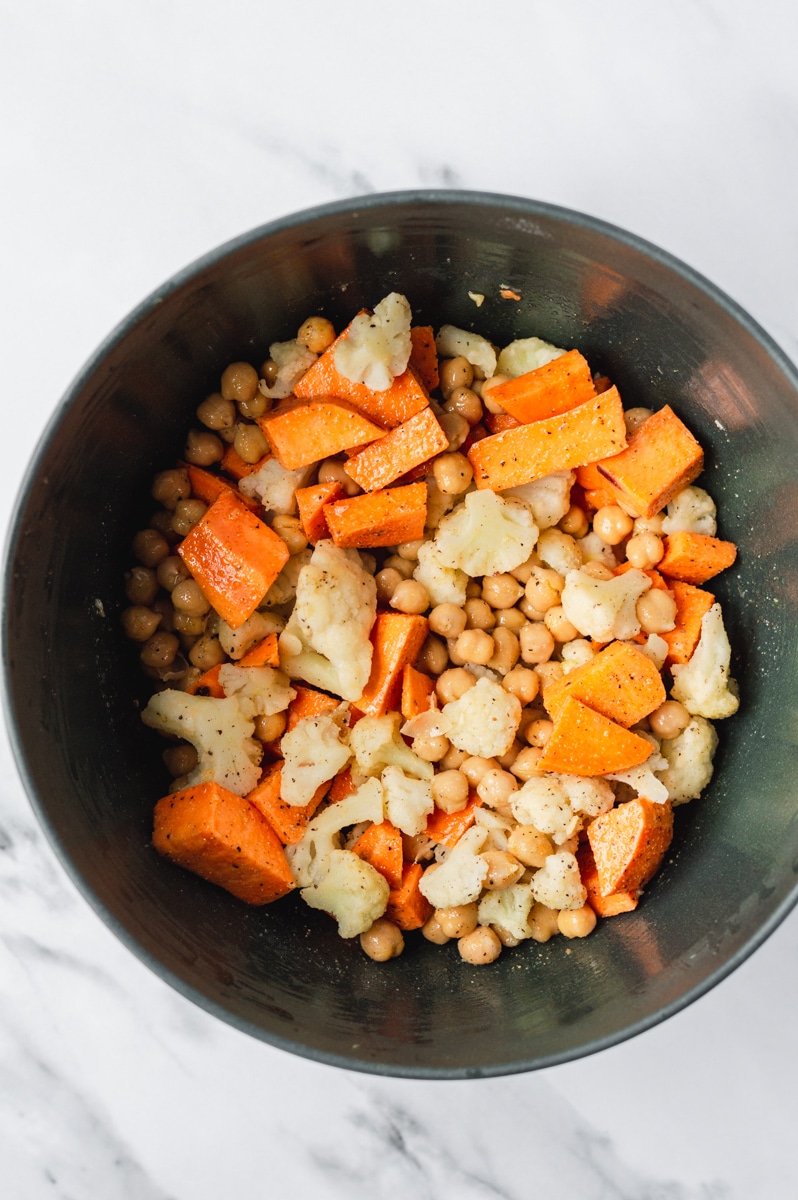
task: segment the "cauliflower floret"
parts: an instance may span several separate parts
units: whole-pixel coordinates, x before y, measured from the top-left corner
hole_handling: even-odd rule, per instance
[[[376,615],[376,584],[373,576],[365,571],[357,551],[338,548],[330,541],[324,540],[317,543],[310,562],[302,568],[297,583],[295,607],[280,639],[281,664],[290,677],[297,677],[351,701],[358,700],[370,676],[373,648],[369,637]]]
[[[217,698],[189,694],[168,689],[153,696],[142,713],[143,723],[159,731],[185,739],[194,745],[198,754],[198,764],[186,778],[189,785],[213,781],[240,796],[245,796],[257,785],[260,775],[259,765],[263,746],[253,738],[254,724],[242,711],[237,698]]]
[[[258,715],[270,716],[285,710],[297,694],[290,686],[287,677],[281,672],[270,666],[254,667],[241,667],[230,664],[223,664],[219,671],[218,680],[226,696],[236,696],[243,714],[250,719]]]
[[[425,528],[430,531],[435,530],[443,517],[454,506],[456,499],[455,495],[448,494],[441,491],[433,475],[429,474],[427,478],[427,510]]]
[[[424,830],[428,817],[434,810],[430,779],[420,779],[409,776],[398,766],[393,765],[387,767],[382,771],[381,778],[383,784],[387,819],[404,833],[410,836],[416,836]]]
[[[488,871],[488,862],[480,855],[488,836],[487,829],[474,825],[463,834],[451,849],[444,860],[433,869],[428,869],[419,882],[419,890],[435,908],[451,908],[470,903],[478,898]]]
[[[293,470],[286,470],[273,455],[258,470],[247,475],[239,482],[239,489],[245,496],[259,499],[265,510],[280,515],[289,515],[297,512],[296,489],[306,486],[313,477],[316,463]]]
[[[326,870],[319,880],[302,889],[300,895],[309,906],[327,912],[337,920],[339,935],[344,938],[351,938],[367,931],[386,910],[390,891],[388,882],[380,872],[351,851],[336,849],[331,852],[326,861]]]
[[[667,506],[667,514],[663,520],[663,533],[670,534],[681,531],[693,532],[715,537],[717,530],[715,502],[704,489],[694,486],[687,486]]]
[[[698,797],[710,781],[713,773],[713,759],[718,742],[718,737],[712,724],[701,716],[694,716],[686,727],[676,738],[663,740],[661,750],[668,764],[665,770],[658,770],[659,779],[666,788],[672,804],[677,805]]]
[[[485,378],[490,378],[496,373],[497,359],[495,351],[489,341],[481,335],[446,324],[439,329],[436,339],[436,347],[439,355],[443,358],[463,356],[474,366],[481,370]]]
[[[261,602],[261,606],[268,608],[286,604],[294,600],[299,575],[303,567],[311,561],[312,553],[309,547],[290,557]]]
[[[614,792],[608,783],[603,778],[560,774],[558,779],[573,810],[577,813],[595,817],[608,811],[613,807],[615,799]]]
[[[440,553],[434,541],[427,541],[419,547],[418,562],[412,576],[425,587],[433,606],[444,603],[452,603],[460,606],[465,602],[468,577],[464,571],[445,565],[441,560]]]
[[[554,774],[546,774],[530,778],[519,790],[512,794],[510,804],[513,815],[520,824],[532,825],[541,832],[547,834],[558,844],[565,842],[581,828],[581,819],[574,811],[560,777]]]
[[[596,652],[591,643],[585,639],[575,638],[572,642],[562,644],[561,655],[563,673],[567,674],[595,658]]]
[[[581,550],[573,537],[559,529],[550,528],[540,533],[536,548],[539,557],[544,564],[565,576],[569,571],[579,569],[583,564],[583,558]]]
[[[301,840],[293,846],[286,847],[286,854],[297,886],[303,887],[319,880],[326,870],[327,861],[334,850],[340,849],[341,831],[345,828],[364,822],[379,824],[385,819],[383,787],[379,779],[369,779],[354,792],[344,799],[329,805],[309,823]]]
[[[502,349],[498,357],[497,369],[499,373],[514,377],[530,372],[563,355],[566,351],[536,337],[515,340]]]
[[[636,795],[657,803],[664,803],[669,797],[668,790],[655,773],[667,769],[668,761],[660,752],[659,743],[649,735],[640,734],[654,745],[654,752],[644,763],[623,772],[607,775],[608,779],[626,784],[634,790]]]
[[[674,683],[670,694],[683,704],[691,714],[712,719],[719,719],[733,715],[739,707],[737,684],[729,675],[731,648],[725,629],[720,605],[715,603],[703,617],[699,641],[688,664],[672,666]]]
[[[474,815],[476,824],[488,830],[488,840],[484,849],[507,850],[509,836],[515,826],[515,822],[502,816],[497,812],[481,805],[475,811]]]
[[[600,562],[613,571],[618,564],[611,547],[604,542],[596,533],[591,531],[583,538],[577,539],[577,544],[582,554],[584,562]]]
[[[280,797],[289,805],[301,806],[309,803],[321,785],[334,777],[348,762],[351,757],[351,749],[341,741],[341,728],[331,714],[301,718],[291,731],[284,734],[281,741],[281,752],[284,759]]]
[[[567,512],[570,506],[570,492],[575,480],[575,475],[571,470],[552,473],[527,483],[506,490],[501,493],[504,499],[521,501],[531,509],[535,522],[541,530],[557,525]]]
[[[438,560],[445,566],[458,569],[473,577],[500,573],[513,570],[528,559],[538,538],[538,528],[528,507],[516,501],[504,500],[492,491],[486,489],[466,494],[464,502],[441,520],[434,541]]]
[[[479,678],[475,685],[459,698],[445,705],[441,712],[442,723],[450,742],[458,749],[473,755],[485,757],[500,757],[506,753],[512,744],[521,719],[522,708],[518,699],[499,684],[487,678]]]
[[[282,620],[256,611],[250,617],[234,630],[220,618],[218,622],[217,635],[223,649],[230,658],[237,660],[241,658],[251,649],[271,633],[281,631],[283,624]]]
[[[638,650],[647,656],[661,672],[663,668],[669,651],[669,645],[659,634],[649,634],[645,643],[641,644],[631,640],[627,644]]]
[[[499,925],[518,941],[530,938],[529,916],[534,900],[532,889],[532,881],[517,883],[503,889],[485,892],[478,905],[478,920],[480,925]]]
[[[578,864],[574,855],[566,850],[547,856],[544,866],[534,874],[531,883],[531,890],[535,900],[549,908],[560,910],[569,910],[581,908],[587,900],[587,891],[582,884]]]
[[[636,604],[641,595],[651,587],[651,581],[641,570],[634,568],[623,574],[606,581],[593,578],[580,569],[568,573],[561,600],[565,615],[583,636],[603,642],[633,638],[641,629],[636,613]]]
[[[317,359],[317,355],[293,339],[285,342],[275,342],[269,348],[270,357],[278,366],[277,376],[274,384],[270,387],[261,379],[259,389],[262,394],[273,399],[284,399],[291,395],[295,385]]]
[[[360,313],[352,320],[347,336],[338,342],[334,351],[335,366],[339,373],[352,382],[360,383],[377,392],[389,389],[394,379],[406,370],[412,347],[410,331],[411,321],[411,309],[406,297],[393,291],[376,305],[373,314]]]
[[[431,780],[434,770],[432,764],[421,759],[403,740],[399,730],[401,719],[399,713],[390,713],[380,717],[363,717],[354,726],[350,733],[350,744],[359,771],[366,776],[379,775],[386,767],[393,766],[418,779]]]

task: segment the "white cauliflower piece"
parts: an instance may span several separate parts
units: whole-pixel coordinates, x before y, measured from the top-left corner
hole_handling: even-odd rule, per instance
[[[272,455],[258,470],[247,475],[239,483],[239,490],[245,495],[259,500],[267,512],[282,515],[294,514],[297,510],[296,490],[305,486],[310,482],[314,474],[316,463],[293,470],[286,470]]]
[[[460,606],[465,602],[468,577],[464,571],[445,565],[441,558],[440,553],[434,541],[427,541],[419,547],[417,564],[412,576],[426,588],[433,606],[444,603],[452,603]]]
[[[394,766],[417,779],[431,780],[434,773],[433,765],[420,758],[403,740],[400,733],[401,716],[397,713],[389,713],[381,717],[363,716],[353,727],[349,736],[350,744],[359,771],[366,776],[380,775],[386,767]]]
[[[596,533],[591,531],[583,538],[577,539],[577,544],[582,554],[584,562],[600,562],[613,571],[618,564],[612,549]]]
[[[153,696],[141,714],[144,723],[160,732],[173,735],[190,742],[197,749],[198,765],[187,776],[188,785],[213,782],[240,796],[246,796],[259,782],[262,745],[253,738],[254,724],[242,711],[237,699],[194,695],[168,689]]]
[[[389,821],[404,833],[410,836],[416,836],[424,830],[429,816],[434,810],[430,779],[420,779],[409,776],[398,766],[392,765],[385,768],[382,772],[381,778],[384,790],[386,814]]]
[[[221,617],[218,622],[217,635],[223,649],[230,658],[237,660],[241,658],[251,649],[272,632],[279,632],[283,621],[277,621],[272,617],[256,611],[234,631]]]
[[[403,295],[392,292],[376,305],[373,314],[360,313],[352,320],[347,336],[338,342],[334,351],[335,368],[350,381],[363,384],[374,391],[383,391],[389,389],[394,379],[406,370],[412,347],[410,331],[412,315],[409,303]]]
[[[636,604],[641,595],[651,587],[651,582],[642,570],[634,568],[607,581],[595,579],[580,569],[568,573],[561,599],[562,606],[567,618],[583,636],[604,642],[633,638],[641,629],[636,613]]]
[[[532,906],[535,901],[532,890],[532,881],[518,883],[499,890],[487,891],[479,902],[478,911],[478,920],[480,925],[499,925],[513,937],[520,941],[530,938],[529,917]]]
[[[531,337],[515,340],[501,350],[498,357],[497,368],[498,373],[516,377],[534,370],[563,355],[566,351],[537,337]]]
[[[487,830],[475,824],[463,834],[451,849],[444,860],[433,869],[428,869],[419,882],[419,890],[435,908],[451,908],[470,903],[478,898],[489,869],[487,861],[479,855],[487,839]]]
[[[538,528],[528,507],[516,501],[505,500],[490,490],[467,492],[464,502],[441,520],[434,541],[438,560],[445,566],[458,569],[473,577],[501,573],[513,570],[528,559],[538,538]]]
[[[290,677],[297,677],[351,701],[358,700],[370,676],[373,648],[369,637],[376,615],[376,584],[373,576],[364,570],[357,551],[338,548],[330,540],[321,540],[316,546],[310,561],[301,569],[297,583],[295,607],[280,639],[281,664]]]
[[[669,649],[668,643],[659,634],[649,634],[645,643],[640,644],[634,641],[631,641],[627,643],[646,655],[661,672],[664,665]]]
[[[515,822],[502,816],[497,812],[481,805],[475,811],[475,823],[488,831],[488,840],[484,849],[492,849],[506,851],[508,847],[508,839],[510,834],[515,826]]]
[[[223,664],[219,671],[218,680],[226,696],[236,696],[242,712],[250,720],[257,715],[271,716],[285,710],[297,694],[290,686],[288,679],[283,673],[270,666],[254,667],[241,667],[230,664]]]
[[[603,778],[561,774],[557,777],[573,810],[577,813],[595,817],[608,811],[613,807],[615,800],[613,789]]]
[[[436,339],[436,347],[439,355],[443,358],[463,356],[474,366],[480,369],[485,378],[491,378],[497,371],[497,356],[491,343],[481,335],[446,324],[439,329]]]
[[[654,753],[644,763],[620,773],[608,774],[607,779],[623,783],[632,788],[637,795],[656,803],[663,803],[670,797],[667,788],[655,773],[667,769],[668,761],[660,752],[659,743],[645,734],[640,734],[655,745]]]
[[[278,365],[277,378],[270,388],[263,379],[259,382],[259,389],[262,394],[273,399],[284,399],[292,394],[294,386],[316,360],[318,356],[294,340],[272,343],[269,349],[270,358]]]
[[[479,678],[474,686],[457,699],[445,705],[441,712],[441,716],[446,735],[455,747],[472,755],[487,757],[500,757],[508,751],[514,740],[521,718],[522,709],[519,700],[499,684],[487,678]]]
[[[691,714],[711,719],[720,719],[733,715],[740,706],[736,681],[729,677],[731,648],[724,626],[721,607],[716,602],[703,617],[699,641],[688,663],[672,667],[674,683],[670,694],[683,704]]]
[[[540,533],[536,548],[539,557],[544,564],[565,576],[569,571],[579,569],[583,564],[583,556],[580,548],[573,537],[559,529],[549,528]]]
[[[558,844],[565,842],[578,831],[582,823],[580,817],[575,813],[560,777],[555,774],[546,774],[531,778],[511,796],[510,805],[513,815],[520,824],[532,825],[541,832],[547,834]]]
[[[562,644],[561,655],[563,673],[567,675],[572,671],[592,660],[596,654],[594,647],[586,639],[576,638],[572,642]]]
[[[667,760],[667,768],[658,771],[659,778],[664,786],[673,805],[677,805],[699,797],[712,778],[714,755],[719,741],[712,723],[700,716],[694,716],[686,727],[676,738],[663,740],[661,749],[663,757]]]
[[[547,856],[544,866],[535,873],[532,879],[531,888],[534,899],[549,908],[560,910],[569,910],[581,908],[587,901],[587,891],[582,884],[578,864],[574,855],[566,850]]]
[[[290,557],[276,578],[261,602],[261,607],[268,608],[287,604],[294,600],[299,576],[303,567],[311,561],[312,553],[311,548],[307,548]]]
[[[284,734],[281,741],[281,750],[284,760],[282,771],[281,798],[289,805],[301,806],[309,803],[321,785],[334,777],[348,762],[351,757],[351,749],[341,741],[341,727],[331,714],[302,718],[291,731]]]
[[[506,499],[520,501],[528,506],[539,529],[546,529],[557,525],[567,512],[570,506],[570,493],[575,480],[575,474],[571,471],[559,471],[503,491],[501,495]]]
[[[316,881],[301,890],[300,896],[311,907],[325,911],[337,920],[339,935],[344,938],[351,938],[367,931],[386,910],[390,891],[388,882],[380,872],[351,851],[336,849],[327,857],[325,873]]]
[[[299,887],[307,886],[321,879],[326,870],[328,860],[333,851],[340,848],[341,830],[363,822],[379,824],[385,819],[383,788],[379,779],[370,779],[354,792],[344,799],[328,806],[309,823],[301,840],[293,846],[286,847],[286,853],[295,881]]]
[[[427,510],[425,527],[428,531],[436,529],[442,517],[451,510],[456,500],[456,496],[442,492],[435,480],[434,475],[430,474],[426,477],[427,487]]]
[[[680,531],[692,532],[712,536],[716,535],[717,530],[715,502],[704,489],[692,485],[683,489],[667,506],[667,514],[663,520],[663,532],[668,535]]]

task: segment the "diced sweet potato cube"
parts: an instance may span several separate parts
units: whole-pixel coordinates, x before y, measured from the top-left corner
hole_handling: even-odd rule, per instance
[[[734,543],[698,533],[679,531],[664,538],[665,550],[663,557],[657,565],[662,574],[681,582],[699,585],[714,577],[736,561],[737,549]]]
[[[324,511],[324,506],[343,497],[345,493],[342,484],[338,482],[320,483],[299,489],[295,492],[298,508],[299,518],[306,536],[311,544],[330,536]]]
[[[636,892],[652,878],[671,842],[673,831],[673,813],[670,801],[659,804],[641,797],[621,804],[593,820],[587,828],[588,838],[595,862],[601,894],[607,896],[627,891]]]
[[[385,915],[404,931],[417,929],[424,925],[432,913],[432,905],[421,893],[418,885],[424,871],[421,863],[405,863],[403,869],[402,882],[400,888],[391,890]]]
[[[392,889],[399,889],[402,884],[402,873],[403,861],[401,832],[388,820],[377,824],[373,824],[361,834],[351,847],[352,852],[356,854],[371,865],[383,875]]]
[[[558,415],[578,406],[597,394],[588,363],[578,350],[571,350],[542,366],[495,386],[489,394],[505,411],[522,423],[534,422]]]
[[[234,446],[231,444],[226,447],[220,466],[226,474],[239,481],[248,475],[258,471],[272,455],[268,453],[257,462],[253,464],[247,462],[235,451]]]
[[[259,419],[258,424],[270,442],[274,455],[286,470],[294,470],[311,464],[342,451],[362,446],[384,436],[384,429],[369,419],[348,402],[331,397],[297,403],[277,410]]]
[[[276,632],[267,635],[241,658],[236,664],[240,667],[272,666],[276,668],[280,667],[278,644],[278,638]]]
[[[439,382],[438,359],[433,326],[415,326],[410,328],[412,346],[409,365],[413,368],[425,389],[428,393],[438,387]]]
[[[545,690],[545,705],[552,718],[557,716],[566,697],[570,696],[627,729],[646,717],[665,701],[666,693],[660,674],[653,662],[644,653],[622,642],[615,641],[588,662],[572,671]]]
[[[297,695],[290,701],[287,712],[287,721],[286,732],[292,731],[300,720],[309,717],[316,717],[333,712],[341,703],[339,699],[330,696],[325,693],[292,682],[292,686]]]
[[[252,511],[258,510],[260,506],[257,501],[242,495],[228,479],[188,463],[186,469],[191,487],[192,497],[211,506],[224,490],[232,491],[235,496]]]
[[[483,422],[490,434],[502,432],[509,429],[517,428],[522,422],[518,421],[515,417],[505,412],[500,413],[486,413],[483,419]]]
[[[379,612],[370,635],[373,648],[372,665],[369,679],[361,697],[355,702],[354,707],[364,715],[381,716],[390,711],[399,709],[404,668],[417,657],[429,631],[427,617],[413,614]]]
[[[668,645],[666,665],[685,664],[690,660],[700,639],[703,618],[715,602],[715,596],[711,593],[675,579],[670,586],[677,608],[675,628],[661,635]]]
[[[217,664],[204,673],[192,683],[186,687],[186,693],[191,694],[207,695],[217,698],[224,698],[225,694],[224,690],[219,682],[219,675],[222,664]]]
[[[429,676],[419,671],[409,662],[404,667],[402,674],[402,685],[400,706],[403,717],[407,720],[426,711],[431,707],[432,697],[435,687],[435,681]]]
[[[427,407],[357,453],[344,464],[347,474],[366,491],[373,491],[385,487],[448,448],[449,440],[431,409]]]
[[[594,776],[625,771],[645,761],[653,751],[651,743],[612,720],[594,711],[567,694],[559,705],[551,736],[538,763],[538,770],[580,775]]]
[[[330,803],[336,803],[350,795],[356,790],[352,778],[351,768],[347,767],[337,775],[333,779],[329,789],[329,799]]]
[[[323,507],[331,535],[336,545],[343,547],[366,548],[397,545],[402,542],[415,540],[423,536],[427,509],[427,488],[425,483],[418,482],[336,501]]]
[[[428,818],[424,833],[433,841],[450,847],[455,845],[464,832],[474,824],[476,809],[483,803],[476,795],[472,793],[467,804],[462,810],[452,813],[447,813],[436,807]]]
[[[617,491],[626,504],[639,516],[648,518],[659,512],[681,491],[699,475],[703,467],[704,455],[700,444],[668,405],[650,417],[630,435],[628,447],[618,454],[597,464],[599,470]]]
[[[576,855],[582,883],[587,891],[587,902],[597,915],[604,918],[635,910],[638,903],[638,891],[624,890],[606,896],[602,896],[597,869],[589,842],[584,842],[579,847]]]
[[[288,805],[281,797],[282,761],[278,761],[267,767],[259,784],[246,797],[266,819],[284,845],[295,844],[303,837],[309,823],[326,793],[328,786],[326,782],[321,784],[308,804],[302,806]]]

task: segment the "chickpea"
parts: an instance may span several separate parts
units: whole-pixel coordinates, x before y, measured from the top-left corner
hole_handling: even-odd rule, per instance
[[[297,516],[285,514],[276,514],[272,520],[272,529],[285,543],[291,555],[297,554],[308,547],[308,539],[305,533],[300,520]]]
[[[184,538],[202,518],[207,510],[207,506],[202,501],[196,500],[180,500],[176,506],[172,519],[172,529]]]
[[[335,339],[335,330],[331,321],[319,315],[307,318],[299,328],[296,338],[297,342],[312,353],[320,355],[330,346]]]
[[[444,637],[457,637],[466,627],[467,617],[464,609],[450,602],[445,602],[434,607],[429,614],[429,626],[432,631]]]
[[[633,520],[618,505],[611,505],[600,508],[593,517],[593,530],[604,543],[610,546],[615,546],[631,533],[633,526]]]
[[[658,513],[651,517],[647,518],[635,518],[633,529],[634,534],[651,533],[662,536],[664,532],[664,525],[665,513]]]
[[[521,666],[516,666],[506,674],[503,680],[503,687],[520,701],[523,706],[532,703],[539,694],[539,678],[534,669]]]
[[[474,371],[470,362],[463,355],[443,360],[439,366],[440,387],[444,400],[448,400],[455,390],[462,387],[470,388],[474,378]]]
[[[404,941],[401,931],[394,923],[384,918],[378,918],[368,930],[360,934],[360,945],[368,957],[377,962],[383,962],[399,956],[404,948]]]
[[[518,882],[524,873],[524,867],[510,852],[498,850],[488,850],[483,853],[482,858],[488,862],[488,872],[482,885],[488,890],[501,890]]]
[[[666,740],[674,739],[686,728],[690,721],[690,715],[686,707],[676,700],[667,700],[649,715],[648,720],[652,731],[659,737]]]
[[[540,679],[541,685],[541,690],[545,692],[545,689],[553,683],[560,680],[564,677],[564,670],[561,662],[550,661],[537,664],[536,669]]]
[[[472,389],[465,387],[457,387],[451,392],[444,405],[445,411],[456,412],[467,420],[470,426],[474,426],[480,422],[484,411],[480,398]]]
[[[636,606],[636,614],[643,632],[659,634],[672,630],[675,626],[677,611],[677,606],[674,598],[666,591],[661,588],[652,588],[638,599]]]
[[[422,927],[421,931],[425,939],[435,944],[442,945],[451,940],[450,936],[443,931],[438,920],[434,913]]]
[[[350,498],[360,493],[362,489],[345,471],[342,463],[336,459],[330,458],[323,461],[319,468],[317,478],[320,483],[336,482],[341,484],[346,496]]]
[[[257,371],[247,362],[234,362],[227,367],[222,374],[220,391],[224,399],[238,402],[242,400],[251,400],[258,388],[259,379]]]
[[[542,753],[542,749],[537,747],[526,747],[520,751],[509,770],[523,783],[540,774],[538,766]]]
[[[460,750],[454,746],[451,746],[444,757],[440,762],[440,768],[444,770],[458,770],[467,759],[469,757],[467,752]]]
[[[256,420],[260,417],[264,416],[272,407],[272,400],[268,397],[258,390],[251,400],[242,400],[238,402],[237,407],[238,412],[241,417],[251,420]]]
[[[649,417],[653,415],[653,411],[644,407],[635,407],[624,412],[624,418],[626,427],[627,435],[633,434]]]
[[[204,633],[205,627],[205,621],[204,617],[190,614],[175,608],[173,619],[173,628],[175,632],[190,637],[198,637]]]
[[[184,458],[193,465],[206,467],[218,462],[222,459],[224,452],[224,443],[213,433],[209,431],[189,430],[184,451]]]
[[[506,411],[498,400],[493,398],[492,394],[494,390],[505,383],[509,382],[509,378],[506,374],[497,373],[489,379],[486,379],[481,386],[480,395],[483,404],[489,413],[495,414],[502,413]]]
[[[533,551],[532,555],[523,563],[509,572],[509,573],[523,585],[527,583],[532,574],[534,568],[542,565],[537,553]]]
[[[627,560],[632,566],[643,570],[652,568],[660,561],[664,554],[664,545],[662,539],[652,532],[633,535],[626,544],[626,552]]]
[[[154,568],[165,558],[169,555],[169,544],[161,533],[153,529],[144,529],[136,534],[133,540],[132,549],[135,558],[145,567]]]
[[[583,573],[594,579],[604,581],[614,578],[613,571],[601,561],[594,560],[585,563],[581,569]]]
[[[540,943],[545,943],[553,936],[559,933],[558,918],[558,911],[547,907],[539,903],[535,903],[532,907],[528,920],[528,925],[533,939]]]
[[[161,624],[158,630],[171,632],[174,627],[174,609],[170,598],[165,596],[158,596],[151,606],[154,611],[160,613],[161,617]]]
[[[544,624],[558,643],[567,643],[579,637],[579,632],[576,628],[568,619],[561,605],[555,605],[548,609],[544,618]]]
[[[162,754],[162,758],[170,774],[175,778],[187,775],[196,767],[198,759],[197,751],[194,746],[187,742],[167,748]]]
[[[425,641],[415,665],[419,669],[435,677],[441,674],[446,668],[448,664],[448,653],[446,643],[434,635],[429,635]]]
[[[481,586],[476,579],[468,579],[466,587],[466,599],[476,599],[481,597]]]
[[[209,634],[202,635],[188,653],[189,660],[193,666],[199,668],[203,673],[226,660],[226,654],[217,638]]]
[[[470,434],[470,427],[468,421],[458,413],[443,411],[439,418],[439,423],[448,441],[448,449],[450,453],[457,453]],[[466,491],[468,483],[459,490]]]
[[[449,638],[446,642],[449,660],[452,665],[459,667],[465,665],[466,661],[464,657],[457,652],[457,638]]]
[[[397,571],[401,578],[406,580],[412,578],[415,567],[414,563],[396,554],[386,558],[382,567]]]
[[[461,766],[460,769],[463,774],[472,788],[476,788],[479,783],[485,774],[490,771],[499,769],[497,760],[494,758],[486,758],[479,756],[469,756]]]
[[[520,655],[519,639],[513,631],[504,627],[496,627],[492,634],[495,648],[494,653],[488,663],[488,667],[504,675],[514,668]]]
[[[497,767],[484,773],[476,787],[477,794],[484,804],[492,808],[503,808],[508,805],[514,792],[518,790],[518,783],[516,778],[509,772]]]
[[[594,910],[587,904],[578,909],[572,910],[560,910],[557,920],[559,931],[567,938],[581,938],[589,935],[595,927],[597,919]]]
[[[481,665],[487,665],[495,653],[495,643],[493,637],[484,630],[472,628],[464,631],[456,640],[456,650],[465,662]]]
[[[468,691],[475,686],[476,680],[470,672],[462,667],[455,667],[442,672],[436,682],[435,689],[437,697],[443,705],[457,700]]]
[[[157,574],[150,568],[135,565],[125,576],[125,596],[134,605],[140,605],[149,606],[158,594],[158,583]]]
[[[430,602],[429,595],[425,587],[418,581],[410,579],[400,581],[395,589],[389,602],[391,607],[402,613],[420,615],[428,609]]]
[[[580,507],[576,505],[571,505],[567,512],[559,523],[559,528],[567,534],[575,538],[580,539],[586,536],[589,530],[588,522],[584,510]]]
[[[179,639],[174,633],[158,630],[145,642],[140,655],[141,660],[145,667],[157,669],[171,665],[179,649]]]
[[[403,581],[403,577],[398,571],[393,568],[384,568],[376,574],[375,579],[378,602],[382,604],[388,604],[397,588]]]
[[[509,836],[507,844],[509,852],[524,866],[538,869],[544,866],[546,859],[555,852],[554,847],[549,837],[532,825],[522,825],[515,826]]]
[[[525,626],[519,633],[520,655],[523,662],[539,665],[544,664],[549,660],[554,650],[554,638],[551,632],[544,624],[532,624]]]
[[[468,459],[457,451],[445,453],[434,460],[433,467],[433,475],[440,491],[446,495],[459,495],[467,490],[473,480],[473,470]],[[465,418],[460,417],[466,428],[466,436],[469,428]],[[459,414],[449,414],[455,417]]]
[[[446,909],[436,909],[434,914],[441,930],[450,938],[461,938],[476,929],[478,921],[477,903],[473,902],[468,904]]]
[[[158,583],[167,591],[171,592],[178,583],[190,578],[190,574],[183,560],[177,555],[170,555],[158,564],[156,575]]]
[[[502,944],[495,932],[489,926],[481,926],[458,940],[458,948],[461,958],[470,965],[486,965],[495,961],[501,953]]]
[[[412,748],[415,754],[425,761],[433,763],[439,762],[448,751],[450,744],[447,738],[442,735],[428,737],[415,737],[412,742]]]
[[[269,452],[269,444],[263,433],[257,425],[245,423],[239,423],[236,427],[233,445],[237,454],[248,464],[255,464]]]
[[[191,487],[187,472],[184,468],[175,468],[160,472],[154,477],[150,495],[167,510],[173,511],[178,501],[189,497],[191,493]]]
[[[533,720],[526,725],[523,730],[523,736],[530,746],[542,748],[546,746],[550,739],[553,729],[553,721],[543,718]]]
[[[263,362],[260,373],[267,387],[272,388],[276,384],[279,372],[279,367],[276,361],[270,358]]]
[[[159,533],[171,544],[179,540],[174,533],[171,523],[173,513],[167,509],[163,508],[156,511],[152,516],[149,523],[151,529]]]
[[[203,616],[209,611],[211,606],[195,579],[187,579],[178,583],[171,592],[171,600],[176,610],[181,611],[191,616]]]
[[[517,607],[509,608],[500,609],[496,611],[496,618],[497,626],[507,627],[517,633],[529,622],[521,611]]]
[[[232,428],[236,419],[236,410],[234,402],[230,399],[226,399],[219,393],[212,393],[197,407],[196,414],[199,420],[205,427],[215,431]]]
[[[452,813],[460,811],[467,806],[469,791],[468,781],[460,771],[455,769],[438,771],[432,779],[432,797],[438,808],[447,813]]]
[[[484,577],[482,587],[482,599],[493,609],[510,609],[515,605],[525,590],[516,579],[508,573],[503,573]]]
[[[489,926],[497,936],[503,947],[512,948],[520,944],[520,940],[509,932],[505,927],[496,924]]]
[[[472,597],[465,601],[464,605],[467,621],[467,629],[490,630],[496,626],[496,618],[490,606],[482,598]]]
[[[146,642],[153,634],[162,620],[161,614],[143,605],[134,605],[125,609],[121,615],[121,621],[124,633],[131,640],[142,642]]]
[[[564,584],[563,576],[557,572],[545,567],[534,567],[525,586],[525,597],[538,613],[543,614],[550,608],[560,603],[560,597]]]
[[[397,546],[397,554],[406,561],[414,563],[418,561],[420,547],[425,544],[425,539],[421,538],[402,543]]]
[[[511,770],[516,758],[523,748],[522,743],[515,737],[508,750],[502,755],[497,760],[500,766],[506,770]]]

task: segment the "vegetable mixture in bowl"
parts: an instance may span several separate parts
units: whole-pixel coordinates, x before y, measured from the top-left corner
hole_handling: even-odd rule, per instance
[[[739,707],[721,608],[707,583],[736,560],[735,544],[717,538],[715,503],[696,481],[705,465],[702,447],[672,407],[624,409],[618,389],[576,350],[556,347],[530,333],[500,349],[477,332],[412,324],[409,299],[392,292],[337,334],[328,318],[311,315],[289,341],[274,343],[260,371],[245,361],[225,367],[218,392],[200,400],[181,462],[157,474],[150,493],[160,507],[134,539],[123,624],[157,689],[142,713],[144,723],[171,739],[163,757],[174,783],[156,805],[153,844],[161,854],[254,906],[274,902],[295,889],[377,962],[401,955],[409,930],[439,945],[457,938],[459,954],[470,964],[490,963],[522,941],[585,937],[601,919],[633,911],[671,844],[674,808],[699,796],[711,778],[717,737],[713,723]]]

